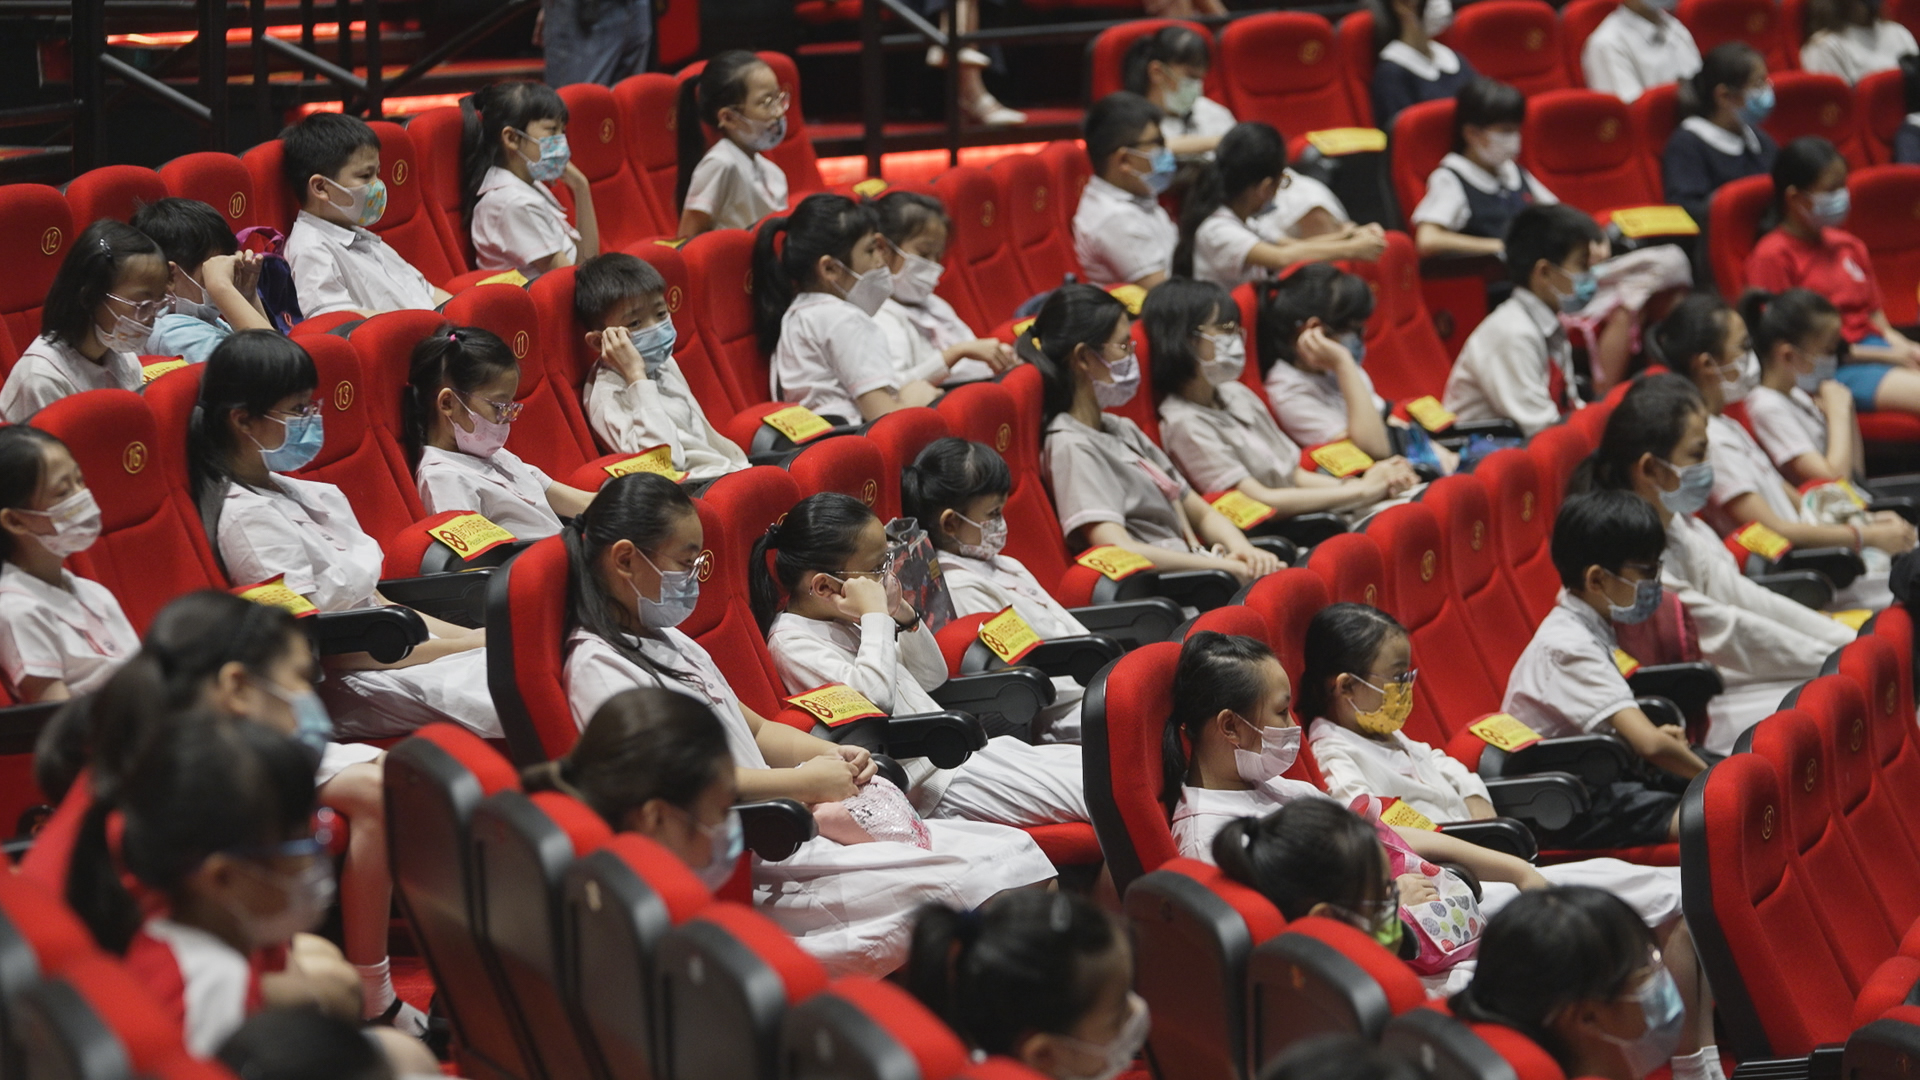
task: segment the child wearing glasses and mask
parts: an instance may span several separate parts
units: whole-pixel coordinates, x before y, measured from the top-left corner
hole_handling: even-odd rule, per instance
[[[42,333],[29,344],[0,387],[0,419],[17,425],[56,400],[88,390],[110,388],[140,391],[143,380],[139,355],[145,351],[157,318],[173,309],[168,263],[158,244],[143,234],[120,222],[104,219],[85,228],[69,250],[47,294],[42,317]]]
[[[772,67],[751,52],[731,49],[708,60],[700,76],[682,82],[678,100],[677,125],[679,172],[675,194],[682,212],[677,235],[684,240],[717,228],[749,228],[768,215],[788,208],[789,181],[781,166],[765,155],[785,140],[790,94],[782,88]],[[720,137],[707,148],[704,131],[717,131]]]

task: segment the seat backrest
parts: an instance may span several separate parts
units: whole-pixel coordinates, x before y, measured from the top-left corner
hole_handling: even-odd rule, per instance
[[[1441,39],[1468,60],[1480,75],[1513,85],[1530,97],[1543,91],[1567,88],[1570,84],[1563,63],[1558,14],[1543,0],[1490,0],[1460,7],[1453,25]]]
[[[754,233],[731,229],[710,231],[688,242],[680,251],[692,282],[692,311],[708,355],[720,377],[730,389],[737,412],[770,399],[770,357],[761,353],[755,331],[752,259]]]
[[[99,953],[78,959],[58,974],[58,982],[74,990],[119,1044],[132,1075],[152,1075],[170,1070],[187,1057],[178,1021],[126,967],[108,954]],[[30,1019],[23,1026],[29,1033],[41,1025]],[[30,1065],[38,1059],[29,1044],[28,1058]]]
[[[1867,244],[1884,301],[1884,313],[1897,325],[1908,325],[1920,316],[1920,302],[1916,302],[1916,289],[1920,289],[1920,222],[1912,217],[1920,208],[1920,165],[1882,165],[1857,170],[1849,177],[1848,186],[1855,210],[1853,220],[1862,223],[1857,232]]]
[[[1770,71],[1778,73],[1791,69],[1785,41],[1789,33],[1782,20],[1780,6],[1773,0],[1682,0],[1675,13],[1692,36],[1702,56],[1724,42],[1739,41],[1751,45],[1762,54]]]
[[[1364,530],[1380,551],[1392,612],[1408,630],[1415,667],[1423,669],[1414,686],[1416,707],[1406,726],[1410,738],[1440,746],[1476,719],[1500,708],[1505,681],[1490,674],[1475,649],[1459,649],[1459,642],[1471,640],[1475,632],[1453,594],[1446,549],[1439,523],[1430,509],[1416,502],[1392,507],[1371,519]]]
[[[1301,567],[1292,567],[1259,579],[1249,591],[1243,603],[1262,615],[1269,632],[1269,642],[1282,666],[1297,686],[1304,670],[1304,640],[1307,627],[1314,615],[1331,602],[1324,579],[1311,570]]]
[[[887,476],[884,460],[879,450],[867,439],[855,437],[825,438],[809,445],[787,463],[787,469],[794,479],[803,498],[817,493],[835,492],[859,499],[885,521],[897,515],[899,495],[897,482]]]
[[[522,372],[515,401],[524,407],[509,437],[508,448],[531,464],[553,476],[567,476],[597,454],[576,394],[564,390],[566,383],[548,376],[547,352],[534,302],[524,289],[503,283],[466,289],[443,306],[447,318],[457,325],[480,326],[493,332],[511,347]]]
[[[940,292],[955,308],[960,317],[972,327],[990,329],[1012,318],[1015,311],[1031,294],[1019,268],[1019,257],[1011,242],[1009,225],[998,187],[984,168],[964,166],[944,172],[934,185],[935,193],[945,204],[952,225],[946,255],[947,273],[942,277]]]
[[[1374,115],[1371,94],[1371,84],[1376,61],[1373,17],[1365,8],[1347,13],[1337,22],[1335,37],[1336,60],[1354,115],[1370,126],[1379,123],[1381,119]]]
[[[1648,168],[1649,176],[1663,183],[1662,160],[1667,141],[1679,124],[1677,83],[1648,88],[1629,107],[1639,144],[1639,151]]]
[[[603,251],[622,250],[638,240],[674,233],[677,222],[667,223],[651,192],[632,168],[628,145],[640,137],[639,132],[630,130],[610,88],[592,83],[580,83],[561,88],[560,95],[568,108],[572,160],[588,177],[595,213],[600,222],[600,246]]]
[[[945,395],[936,407],[952,434],[992,446],[1008,461],[1014,484],[1004,511],[1010,529],[1006,553],[1022,562],[1046,588],[1055,588],[1072,564],[1056,515],[1042,482],[1039,464],[1039,398],[1037,372],[1020,373],[1032,365],[1020,365],[998,384],[982,383],[959,387]]]
[[[1893,162],[1893,139],[1905,120],[1905,81],[1898,69],[1871,73],[1855,84],[1855,104],[1863,147],[1873,165],[1886,164]]]
[[[422,111],[405,125],[419,159],[419,196],[450,259],[462,270],[476,266],[476,260],[470,232],[464,222],[462,161],[463,113],[457,106],[444,106]]]
[[[110,165],[91,170],[76,177],[66,185],[65,194],[73,220],[88,224],[106,218],[128,223],[140,206],[153,203],[168,196],[165,181],[153,170],[133,165]]]
[[[888,1080],[903,1075],[902,1066],[911,1065],[920,1080],[939,1080],[956,1075],[968,1062],[968,1048],[943,1021],[903,987],[877,978],[845,977],[786,1012],[781,1029],[781,1059],[787,1080]]]
[[[1056,140],[1046,145],[1038,154],[1053,176],[1052,189],[1057,196],[1051,201],[1059,218],[1059,227],[1063,230],[1061,234],[1071,246],[1073,220],[1081,194],[1092,175],[1092,165],[1078,140]]]
[[[1324,16],[1305,12],[1264,12],[1230,22],[1221,34],[1220,55],[1234,75],[1228,86],[1230,107],[1238,120],[1268,122],[1288,136],[1297,137],[1316,130],[1362,125],[1346,87],[1333,46],[1333,27]]]
[[[705,550],[713,552],[711,576],[702,585],[695,611],[680,628],[711,654],[740,703],[766,718],[779,713],[785,692],[749,606],[747,572],[753,542],[802,497],[793,475],[775,467],[759,466],[719,478],[696,499],[705,536]]]
[[[887,504],[887,489],[892,488],[891,507],[897,517],[904,512],[899,481],[904,469],[913,463],[920,453],[933,442],[949,434],[946,424],[938,412],[929,408],[910,408],[895,411],[880,418],[867,429],[864,440],[878,450],[882,463],[882,503]],[[937,530],[937,522],[920,522],[923,529]]]
[[[1168,811],[1159,798],[1162,788],[1162,740],[1172,707],[1172,682],[1181,649],[1177,643],[1163,642],[1138,648],[1104,671],[1087,690],[1082,709],[1087,798],[1095,829],[1116,887],[1124,893],[1130,883],[1178,855],[1168,821]]]
[[[1521,140],[1529,170],[1560,199],[1593,214],[1619,207],[1660,203],[1659,187],[1647,173],[1636,131],[1626,104],[1613,94],[1568,89],[1537,94],[1530,97]]]
[[[1818,678],[1803,688],[1796,705],[1811,718],[1819,731],[1822,748],[1832,769],[1831,812],[1842,820],[1857,852],[1864,854],[1860,865],[1882,903],[1897,936],[1913,925],[1920,899],[1913,894],[1886,895],[1888,889],[1920,890],[1920,855],[1911,854],[1920,846],[1901,806],[1905,793],[1879,774],[1874,731],[1863,691],[1853,679],[1839,674]]]
[[[19,357],[15,349],[24,350],[41,332],[41,309],[52,282],[77,232],[68,202],[57,189],[42,184],[0,184],[0,261],[13,269],[0,278],[0,317],[14,346],[0,353],[0,379],[5,377]]]
[[[1586,41],[1602,21],[1619,6],[1619,0],[1574,0],[1560,9],[1563,60],[1571,87],[1586,87],[1582,56]]]
[[[1710,200],[1707,230],[1710,263],[1715,284],[1724,298],[1734,302],[1746,288],[1746,261],[1756,244],[1762,219],[1774,196],[1770,176],[1759,175],[1731,181],[1716,189]]]
[[[1340,534],[1329,538],[1313,548],[1303,565],[1320,576],[1325,584],[1330,602],[1362,603],[1391,611],[1392,602],[1379,548],[1365,532]]]
[[[1014,154],[995,161],[987,169],[998,187],[1001,205],[1005,208],[1011,243],[1019,273],[1030,295],[1059,286],[1069,273],[1080,279],[1082,273],[1071,245],[1071,233],[1060,231],[1055,205],[1061,196],[1051,173],[1037,154]],[[993,328],[984,326],[974,328],[979,332],[987,333]]]
[[[626,137],[622,139],[633,176],[646,190],[656,224],[666,226],[659,231],[668,235],[677,232],[679,214],[674,196],[678,173],[676,126],[678,85],[674,77],[653,71],[629,77],[614,86],[612,93]]]
[[[825,188],[803,110],[802,89],[797,68],[792,58],[778,52],[760,51],[755,54],[772,69],[781,90],[791,95],[786,115],[787,129],[784,140],[764,155],[782,169],[788,181],[790,206],[811,193]],[[704,59],[680,69],[675,75],[676,87],[700,76],[705,66]],[[719,137],[718,132],[702,122],[702,131],[706,145],[711,146]]]
[[[449,321],[441,312],[401,310],[379,314],[352,327],[348,340],[359,357],[363,372],[368,376],[363,386],[373,420],[397,440],[404,432],[403,403],[409,376],[411,352],[419,342]]]
[[[1853,88],[1837,76],[1804,71],[1778,71],[1771,76],[1776,96],[1775,108],[1761,126],[1783,147],[1797,137],[1819,136],[1833,143],[1854,170],[1870,164],[1855,118]]]
[[[1491,533],[1497,545],[1498,563],[1506,569],[1531,626],[1543,619],[1555,602],[1559,587],[1558,574],[1552,563],[1548,543],[1551,531],[1551,517],[1546,514],[1537,471],[1532,459],[1523,450],[1513,449],[1498,451],[1481,462],[1473,473],[1486,487],[1493,516]]]
[[[215,152],[195,152],[175,158],[161,166],[159,173],[170,195],[205,202],[219,211],[230,229],[237,231],[249,225],[269,224],[260,216],[254,193],[252,176],[239,158],[230,154]]]
[[[388,201],[384,214],[370,229],[433,284],[443,286],[467,269],[454,258],[447,249],[442,228],[426,205],[425,187],[418,164],[422,157],[407,130],[388,121],[375,121],[371,125],[381,143],[380,176],[386,187]]]
[[[1452,363],[1439,336],[1421,290],[1418,254],[1410,235],[1395,230],[1386,234],[1387,246],[1379,259],[1373,262],[1350,262],[1350,271],[1371,284],[1377,304],[1367,326],[1368,374],[1377,392],[1390,400],[1403,401],[1423,396],[1441,397]]]
[[[1404,216],[1410,216],[1426,193],[1428,177],[1452,148],[1455,104],[1451,97],[1410,105],[1396,117],[1390,152],[1390,168],[1394,191]]]
[[[1407,965],[1364,932],[1336,919],[1310,916],[1289,924],[1285,930],[1253,950],[1247,970],[1249,1000],[1248,1065],[1256,1072],[1297,1042],[1325,1035],[1348,1034],[1375,1041],[1390,1018],[1425,1003],[1426,995],[1419,978]]]
[[[269,139],[247,150],[242,156],[242,161],[252,181],[257,217],[260,223],[286,233],[290,230],[299,208],[284,172],[284,147],[278,139]]]
[[[656,952],[657,988],[667,1022],[660,1034],[660,1080],[693,1080],[706,1077],[783,1075],[778,1068],[779,1027],[787,1009],[827,988],[828,979],[822,967],[770,919],[741,904],[718,901],[664,935]],[[715,1032],[727,1032],[727,1038],[714,1038]]]
[[[353,343],[333,335],[316,335],[303,341],[320,377],[316,394],[321,404],[325,442],[315,460],[295,473],[296,477],[335,485],[347,496],[363,531],[385,545],[413,523],[427,516],[396,436],[381,423],[366,388],[374,382]],[[389,561],[386,576],[409,576],[420,572],[417,562],[411,568]]]
[[[1157,18],[1137,18],[1103,29],[1087,46],[1087,62],[1088,102],[1095,102],[1124,88],[1124,60],[1129,49],[1138,40],[1156,33],[1170,25],[1182,25],[1200,35],[1212,46],[1212,36],[1205,26],[1186,20]],[[1209,67],[1207,81],[1209,90],[1216,90],[1220,80],[1219,64]]]
[[[1534,459],[1539,479],[1543,511],[1551,516],[1557,514],[1574,471],[1593,449],[1583,429],[1568,423],[1562,423],[1541,431],[1529,443],[1525,451]]]
[[[1465,474],[1444,478],[1426,488],[1418,502],[1432,512],[1443,534],[1443,562],[1450,590],[1467,623],[1475,628],[1471,639],[1491,679],[1503,687],[1514,663],[1530,640],[1532,624],[1502,565],[1496,520],[1485,484],[1475,475]]]
[[[489,596],[487,618],[490,647],[488,653],[488,682],[511,753],[517,762],[526,765],[563,756],[578,741],[579,727],[572,715],[564,679],[564,651],[569,583],[568,555],[561,537],[540,539],[495,573]]]
[[[1896,645],[1893,637],[1877,624],[1888,618],[1885,612],[1876,617],[1875,632],[1863,635],[1840,652],[1839,673],[1853,680],[1863,693],[1872,734],[1878,777],[1895,790],[1904,790],[1920,775],[1920,730],[1905,722],[1905,715],[1912,711],[1910,652]],[[1905,609],[1889,609],[1904,617]]]

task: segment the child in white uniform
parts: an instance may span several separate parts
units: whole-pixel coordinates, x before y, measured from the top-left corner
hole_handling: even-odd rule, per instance
[[[980,338],[958,315],[946,300],[932,293],[944,274],[943,260],[952,224],[941,201],[932,196],[896,190],[875,201],[884,242],[881,250],[892,277],[892,294],[876,315],[901,378],[910,381],[920,379],[935,385],[991,379],[1017,362],[1010,346],[993,338]]]
[[[1384,414],[1386,402],[1376,394],[1364,369],[1366,324],[1374,309],[1373,293],[1365,281],[1328,265],[1309,265],[1261,291],[1256,342],[1268,403],[1287,437],[1304,448],[1347,439],[1377,461],[1393,455]]]
[[[565,131],[569,116],[566,104],[553,89],[539,82],[498,82],[463,99],[463,207],[480,270],[514,270],[531,279],[543,272],[592,258],[600,251],[597,219],[589,179],[572,161]],[[563,181],[572,193],[577,226],[568,222],[565,210],[547,185]]]
[[[170,273],[160,247],[144,235],[117,221],[104,219],[85,228],[69,250],[49,290],[42,317],[43,332],[31,342],[0,384],[0,420],[19,425],[54,401],[86,390],[111,388],[139,391],[144,383],[138,355],[145,349],[157,318],[171,310]]]
[[[90,547],[100,532],[100,511],[73,457],[58,439],[28,426],[0,427],[0,674],[19,702],[58,701],[92,692],[139,649],[138,639],[116,599],[106,587],[64,569],[64,558]]]
[[[1159,129],[1161,110],[1136,94],[1121,90],[1102,99],[1088,111],[1084,125],[1086,146],[1094,174],[1084,189],[1073,219],[1075,255],[1091,283],[1107,285],[1131,283],[1150,289],[1169,276],[1179,229],[1156,198],[1170,186],[1175,174],[1175,160]]]
[[[771,356],[772,399],[802,405],[817,414],[859,424],[904,407],[930,404],[940,392],[923,379],[904,379],[896,368],[884,334],[873,318],[892,291],[891,273],[882,254],[878,218],[871,207],[837,195],[816,194],[805,199],[790,217],[770,218],[760,227],[754,251],[754,298],[760,347]],[[784,245],[776,256],[776,239],[784,234]]]
[[[1685,79],[1699,71],[1702,63],[1700,52],[1687,26],[1661,5],[1649,0],[1626,0],[1596,27],[1583,46],[1581,63],[1588,87],[1596,91],[1611,94],[1629,103],[1650,90]]]
[[[786,139],[790,94],[781,87],[772,68],[749,51],[731,49],[708,60],[702,74],[681,84],[677,108],[679,174],[676,191],[682,214],[677,235],[684,240],[715,228],[750,228],[767,215],[788,209],[788,179],[780,166],[764,155]],[[704,146],[703,124],[719,132],[720,138],[709,148]]]
[[[1831,0],[1808,6],[1808,34],[1800,50],[1802,70],[1835,75],[1853,85],[1874,72],[1896,69],[1901,57],[1920,51],[1912,32],[1900,22],[1881,17],[1881,6],[1868,0]]]
[[[573,785],[592,793],[597,774],[617,771],[625,787],[636,772],[665,767],[692,736],[666,739],[674,750],[645,753],[635,724],[674,723],[675,710],[638,710],[639,719],[623,722],[620,694],[652,686],[698,702],[713,745],[730,760],[743,799],[794,798],[814,808],[823,835],[783,862],[754,862],[756,900],[834,974],[884,975],[905,960],[911,913],[922,902],[977,904],[997,891],[1048,880],[1054,871],[1029,837],[1000,825],[944,819],[919,823],[892,785],[877,781],[866,750],[832,743],[756,715],[739,702],[707,652],[674,626],[694,609],[704,542],[698,517],[686,495],[660,476],[637,474],[613,480],[566,538],[581,599],[571,613],[565,681],[582,740],[562,765]],[[610,740],[606,727],[625,728],[625,738]]]
[[[831,683],[849,685],[890,716],[942,711],[928,691],[947,681],[947,666],[933,633],[900,595],[891,574],[886,535],[879,519],[859,500],[833,492],[805,498],[755,543],[749,570],[754,613],[768,636],[768,648],[785,688],[796,694]],[[914,803],[929,816],[1027,826],[1089,820],[1078,745],[1034,745],[1000,735],[956,769],[939,771],[915,784]],[[768,553],[775,557],[776,568],[768,570]]]
[[[446,325],[417,344],[411,357],[409,388],[404,397],[404,447],[413,463],[422,504],[430,515],[452,510],[477,512],[521,540],[539,539],[559,532],[561,518],[577,515],[591,500],[593,494],[556,482],[503,447],[522,406],[515,403],[521,373],[512,351],[497,336],[481,328]]]
[[[272,332],[255,330],[233,334],[209,357],[189,443],[193,494],[208,534],[232,584],[248,585],[276,578],[324,612],[384,605],[377,588],[384,559],[379,543],[362,530],[339,487],[283,476],[313,460],[325,438],[314,394],[318,376],[310,357],[295,343]],[[342,737],[369,738],[403,734],[433,721],[456,721],[486,737],[499,737],[501,731],[487,686],[483,630],[468,630],[422,615],[433,636],[395,664],[382,664],[363,654],[331,658],[337,677],[326,679],[322,691]]]

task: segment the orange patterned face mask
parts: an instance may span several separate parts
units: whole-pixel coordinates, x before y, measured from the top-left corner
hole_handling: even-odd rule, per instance
[[[1413,701],[1412,690],[1418,671],[1409,671],[1403,676],[1389,681],[1383,689],[1356,675],[1356,681],[1382,695],[1382,703],[1371,712],[1355,709],[1355,722],[1363,732],[1375,735],[1389,735],[1400,730],[1410,715]]]

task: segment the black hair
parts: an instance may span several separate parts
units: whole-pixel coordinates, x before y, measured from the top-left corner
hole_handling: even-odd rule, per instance
[[[609,312],[617,305],[635,296],[657,295],[666,291],[666,284],[658,269],[639,257],[623,252],[601,254],[582,263],[576,269],[574,279],[573,306],[575,318],[588,329],[605,329]]]
[[[510,371],[518,370],[518,363],[510,347],[493,333],[481,327],[457,327],[445,323],[415,345],[411,355],[408,385],[403,396],[403,446],[410,469],[417,469],[430,431],[437,396],[441,387],[450,387],[463,397]]]
[[[1714,291],[1693,292],[1682,300],[1654,330],[1652,344],[1660,360],[1673,371],[1690,378],[1695,376],[1698,356],[1709,353],[1718,361],[1725,342],[1732,308]]]
[[[701,123],[719,130],[719,113],[722,108],[740,109],[746,102],[748,75],[756,65],[767,66],[766,62],[752,52],[735,49],[724,51],[709,59],[698,77],[684,80],[679,87],[676,115],[678,171],[675,190],[675,206],[682,209],[694,170],[707,151]]]
[[[1043,378],[1043,417],[1049,424],[1053,417],[1072,408],[1076,387],[1071,358],[1081,344],[1100,352],[1119,322],[1128,316],[1126,306],[1106,291],[1081,282],[1060,286],[1047,298],[1027,332],[1032,348],[1028,356]]]
[[[1301,716],[1311,719],[1332,717],[1332,685],[1339,675],[1350,674],[1366,677],[1386,640],[1393,635],[1408,636],[1405,627],[1385,611],[1359,603],[1335,603],[1319,610],[1309,623],[1305,638],[1300,685],[1295,690],[1295,706]]]
[[[1170,394],[1176,394],[1199,373],[1199,361],[1193,347],[1200,325],[1238,322],[1239,308],[1226,289],[1215,282],[1175,276],[1149,292],[1141,310],[1151,363],[1151,384],[1156,400]]]
[[[1579,209],[1562,203],[1528,205],[1515,213],[1508,226],[1504,241],[1509,278],[1519,288],[1529,287],[1535,266],[1542,260],[1554,265],[1561,265],[1575,254],[1601,239],[1602,235],[1592,218]]]
[[[295,394],[311,394],[318,384],[318,371],[310,355],[296,342],[270,329],[236,331],[223,340],[204,363],[198,400],[193,411],[188,432],[188,462],[191,491],[210,545],[225,570],[218,543],[218,525],[229,484],[244,483],[233,471],[229,459],[238,446],[226,420],[231,413],[243,412],[256,417],[265,415],[278,401]]]
[[[309,1006],[268,1008],[251,1016],[220,1047],[215,1058],[243,1080],[394,1080],[393,1068],[379,1046],[359,1026]]]
[[[1122,83],[1126,91],[1144,97],[1149,89],[1149,66],[1152,62],[1205,69],[1211,67],[1210,49],[1206,37],[1190,28],[1176,23],[1164,26],[1153,33],[1141,36],[1129,45],[1122,60]]]
[[[527,767],[522,783],[527,791],[556,790],[576,798],[596,812],[612,829],[621,830],[629,813],[656,798],[686,810],[733,765],[724,726],[707,704],[687,694],[657,687],[638,687],[618,693],[596,709],[573,748],[561,758]]]
[[[44,457],[50,447],[64,447],[64,443],[55,436],[26,425],[0,426],[0,509],[27,510],[43,479]],[[10,533],[0,529],[0,560],[11,559],[14,543]]]
[[[1551,557],[1563,586],[1572,590],[1583,590],[1587,569],[1597,565],[1616,575],[1628,562],[1657,562],[1666,548],[1666,535],[1659,515],[1651,505],[1631,491],[1605,488],[1567,497],[1556,517],[1550,544]]]
[[[897,247],[906,244],[921,232],[929,222],[938,220],[945,225],[950,237],[952,232],[952,220],[943,202],[934,196],[914,191],[894,190],[883,195],[872,203],[877,212],[879,232]]]
[[[1726,86],[1741,95],[1756,72],[1766,73],[1766,60],[1762,54],[1745,42],[1729,40],[1704,53],[1701,69],[1688,79],[1681,80],[1678,87],[1679,113],[1681,117],[1695,116],[1712,117],[1716,106],[1716,90]]]
[[[1387,884],[1380,854],[1382,847],[1373,826],[1332,799],[1303,797],[1263,817],[1239,817],[1214,836],[1211,854],[1226,877],[1256,890],[1274,904],[1289,922],[1303,918],[1322,902],[1354,914],[1364,914],[1385,892]]]
[[[1375,309],[1375,296],[1366,281],[1329,263],[1315,263],[1302,266],[1280,281],[1259,286],[1256,329],[1257,362],[1263,377],[1278,362],[1297,364],[1297,340],[1308,320],[1317,317],[1333,332],[1361,331]]]
[[[1805,288],[1791,288],[1774,295],[1758,289],[1750,290],[1739,299],[1738,308],[1747,325],[1757,356],[1764,365],[1774,346],[1782,342],[1798,346],[1812,335],[1816,319],[1838,316],[1838,309],[1826,297]]]
[[[1342,1033],[1316,1036],[1294,1043],[1260,1070],[1257,1080],[1417,1080],[1422,1074],[1406,1059],[1355,1034]]]
[[[681,487],[658,473],[633,473],[606,481],[594,498],[561,534],[569,561],[566,638],[570,643],[573,630],[583,629],[605,641],[630,662],[658,676],[686,682],[691,674],[663,668],[627,640],[631,637],[652,635],[649,629],[631,625],[624,603],[609,592],[598,571],[603,554],[623,539],[645,552],[660,548],[688,514],[698,514],[693,502]]]
[[[878,216],[870,206],[836,194],[816,193],[804,199],[790,215],[769,217],[759,226],[753,253],[753,291],[758,342],[763,352],[771,354],[779,341],[784,315],[800,291],[814,282],[820,257],[828,255],[850,268],[854,247],[868,234],[879,230]]]
[[[142,919],[140,905],[121,881],[120,867],[148,888],[170,897],[210,854],[277,845],[306,832],[314,809],[313,758],[301,745],[261,724],[233,721],[197,710],[175,716],[163,737],[150,738],[121,784],[109,791],[98,790],[75,843],[66,889],[67,900],[103,948],[121,955]],[[124,825],[117,861],[109,845],[108,818],[118,812]]]
[[[909,991],[973,1047],[990,1054],[1015,1055],[1026,1036],[1037,1033],[1067,1034],[1082,1021],[1102,993],[1100,962],[1125,944],[1125,936],[1112,917],[1088,900],[1066,892],[1019,890],[1000,894],[973,913],[930,904],[919,909],[904,977]]]
[[[238,249],[236,238],[220,211],[200,200],[176,197],[168,197],[137,207],[131,219],[132,227],[156,243],[167,260],[190,272],[198,268],[210,257],[235,254]]]
[[[1094,175],[1103,176],[1114,153],[1137,142],[1146,125],[1159,123],[1163,116],[1162,110],[1140,94],[1125,90],[1112,93],[1094,103],[1085,116],[1083,127],[1083,136]]]
[[[1255,638],[1201,630],[1188,636],[1183,643],[1172,685],[1173,706],[1163,732],[1162,747],[1163,782],[1161,800],[1170,813],[1178,805],[1190,768],[1188,747],[1197,741],[1204,727],[1223,710],[1245,715],[1255,709],[1267,687],[1259,669],[1267,661],[1278,661],[1269,647]]]
[[[817,570],[838,575],[856,550],[860,532],[877,516],[858,498],[835,492],[820,492],[803,499],[754,542],[748,569],[751,607],[761,631],[766,634],[779,611],[782,593],[789,596],[799,587],[804,576]],[[771,568],[767,554],[773,553]]]
[[[165,257],[159,245],[132,226],[104,217],[83,229],[67,253],[48,290],[41,316],[41,335],[74,349],[80,349],[95,331],[96,314],[129,262],[146,256],[160,261],[164,270]]]
[[[283,173],[294,194],[297,205],[305,205],[308,180],[316,174],[338,183],[335,178],[357,152],[364,148],[380,149],[379,136],[365,120],[342,113],[321,112],[312,114],[282,131],[280,138],[283,150]]]
[[[984,495],[1007,495],[1012,489],[1011,471],[1004,459],[989,445],[950,436],[933,441],[903,470],[901,478],[903,516],[916,519],[938,549],[953,550],[954,540],[938,526],[941,515],[949,509],[964,515],[966,504]]]
[[[1611,893],[1587,886],[1559,886],[1523,892],[1490,919],[1479,941],[1476,970],[1471,984],[1448,1001],[1454,1014],[1469,1021],[1499,1023],[1518,1030],[1546,1050],[1565,1070],[1577,1067],[1572,1050],[1551,1029],[1552,1020],[1567,1007],[1583,1001],[1613,1001],[1631,991],[1633,978],[1649,963],[1655,944],[1653,935],[1633,909]]]
[[[1832,163],[1845,160],[1832,142],[1818,136],[1804,136],[1791,141],[1778,150],[1771,171],[1775,199],[1773,208],[1784,219],[1786,211],[1785,204],[1787,188],[1792,187],[1805,194]]]
[[[1576,491],[1596,488],[1632,491],[1631,470],[1646,453],[1668,461],[1683,438],[1690,418],[1707,410],[1704,400],[1691,378],[1673,373],[1640,376],[1632,385],[1608,418],[1598,448],[1587,462],[1582,463],[1570,488]]]
[[[570,116],[567,105],[553,88],[542,82],[514,80],[493,83],[461,99],[460,104],[463,119],[461,171],[463,219],[469,227],[488,171],[495,166],[506,167],[506,150],[501,143],[502,132],[510,128],[526,136],[529,125],[542,120],[559,120],[564,127]]]
[[[1469,125],[1484,127],[1506,123],[1519,124],[1524,122],[1527,106],[1526,95],[1511,85],[1486,77],[1475,77],[1461,86],[1455,93],[1455,111],[1452,150],[1462,154],[1468,149],[1464,137],[1464,128]]]
[[[1280,176],[1287,165],[1286,143],[1278,131],[1270,125],[1258,121],[1238,123],[1220,139],[1211,161],[1202,165],[1193,186],[1182,202],[1178,242],[1171,262],[1175,277],[1191,277],[1193,271],[1198,230],[1215,212],[1261,182]]]
[[[1811,0],[1807,7],[1805,32],[1807,39],[1820,32],[1836,32],[1857,24],[1853,17],[1857,0]],[[1878,0],[1865,0],[1861,5],[1873,20],[1880,18],[1880,5]]]

